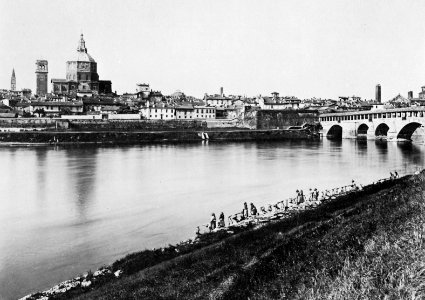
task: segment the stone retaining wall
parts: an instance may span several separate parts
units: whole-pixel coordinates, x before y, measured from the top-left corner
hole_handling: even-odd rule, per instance
[[[205,121],[198,121],[194,120],[190,121],[170,120],[164,121],[166,120],[70,120],[70,129],[78,131],[102,131],[106,130],[113,131],[117,130],[132,131],[142,130],[145,131],[159,131],[194,130],[204,130],[208,127]]]
[[[69,125],[68,120],[62,120],[47,118],[0,118],[0,128],[34,128],[57,129],[61,130],[68,129]]]
[[[168,131],[146,132],[122,132],[118,131],[96,132],[49,132],[43,131],[41,132],[0,132],[0,143],[10,143],[15,144],[26,143],[35,143],[49,144],[57,142],[60,144],[94,143],[99,144],[135,144],[165,142],[191,142],[202,141],[201,131]],[[298,139],[319,139],[318,135],[307,130],[224,130],[222,131],[208,131],[209,141],[234,141],[275,140]]]
[[[287,128],[291,126],[300,126],[306,123],[309,124],[315,124],[319,122],[319,115],[318,111],[300,110],[259,110],[256,115],[257,119],[257,129],[271,129],[278,128],[282,129]]]

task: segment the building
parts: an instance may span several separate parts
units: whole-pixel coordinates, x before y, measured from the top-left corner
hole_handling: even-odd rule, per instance
[[[277,92],[273,92],[271,97],[259,97],[257,101],[260,108],[263,109],[273,110],[292,109],[299,109],[301,101],[301,100],[293,96],[279,97],[279,95]]]
[[[215,119],[216,117],[216,109],[215,107],[205,106],[194,106],[193,117],[196,119]]]
[[[83,113],[83,101],[69,101],[65,102],[51,101],[37,101],[31,102],[29,110],[31,114],[37,114],[40,116],[58,116],[62,114],[71,115],[79,114]]]
[[[16,80],[15,73],[14,69],[13,69],[11,77],[11,91],[16,91]]]
[[[388,101],[388,103],[394,107],[406,107],[410,106],[411,102],[411,100],[406,98],[399,94],[397,96]]]
[[[419,99],[425,99],[425,86],[422,86],[421,89],[421,93],[420,91],[418,95]]]
[[[36,76],[36,94],[41,97],[43,97],[47,94],[48,90],[47,86],[48,80],[48,61],[46,60],[37,60],[36,63],[36,72],[35,70]]]
[[[232,105],[234,100],[231,98],[227,97],[223,95],[205,95],[204,100],[205,101],[207,105],[211,106],[220,107],[218,106],[225,107],[230,106]]]
[[[190,119],[194,119],[195,109],[193,105],[189,104],[182,104],[184,105],[177,106],[175,109],[176,114],[175,112],[176,119],[181,120],[181,119],[185,120]]]
[[[160,105],[148,106],[141,112],[142,116],[143,116],[148,119],[159,120],[172,120],[176,118],[175,113],[175,109],[174,107],[163,104],[158,104]]]
[[[112,85],[111,81],[105,80],[101,81],[97,72],[97,62],[88,53],[83,36],[83,34],[81,34],[75,59],[66,62],[66,79],[53,79],[51,80],[53,87],[53,92],[57,94],[75,94],[80,93],[80,95],[89,97],[98,94],[106,94],[112,92]]]
[[[143,99],[148,99],[150,93],[149,84],[141,83],[139,84],[137,84],[137,97]]]

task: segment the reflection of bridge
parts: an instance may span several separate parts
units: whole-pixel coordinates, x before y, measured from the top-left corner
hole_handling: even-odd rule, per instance
[[[413,134],[417,129],[425,126],[425,107],[408,107],[410,108],[384,109],[374,110],[324,114],[320,115],[320,122],[323,128],[323,132],[327,137],[338,138],[356,138],[361,137],[370,139],[383,138],[390,140],[410,140]]]

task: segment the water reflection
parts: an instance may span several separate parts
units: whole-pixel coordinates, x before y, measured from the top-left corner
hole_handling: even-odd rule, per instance
[[[403,159],[405,165],[422,167],[424,164],[423,150],[423,146],[410,143],[397,143],[397,147]]]
[[[95,186],[97,171],[97,156],[100,148],[90,147],[88,148],[72,149],[64,149],[65,168],[68,170],[67,175],[67,184],[70,189],[67,193],[75,199],[69,199],[74,202],[81,222],[86,221],[86,210],[89,208]],[[126,152],[124,147],[121,152]]]
[[[388,144],[386,141],[376,140],[375,141],[375,148],[378,155],[377,156],[377,157],[381,163],[385,163],[388,159]]]
[[[43,201],[43,200],[46,196],[46,170],[45,168],[48,151],[47,152],[45,148],[38,148],[34,149],[36,160],[36,175],[35,179],[37,183],[36,195],[36,199],[40,200],[38,201]]]

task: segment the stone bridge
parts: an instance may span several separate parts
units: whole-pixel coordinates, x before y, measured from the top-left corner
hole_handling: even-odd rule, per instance
[[[323,135],[332,138],[359,138],[376,139],[399,140],[411,140],[413,132],[417,132],[424,133],[425,119],[425,107],[407,107],[409,108],[378,109],[367,111],[344,112],[338,113],[329,113],[320,115],[320,122],[323,129]]]

